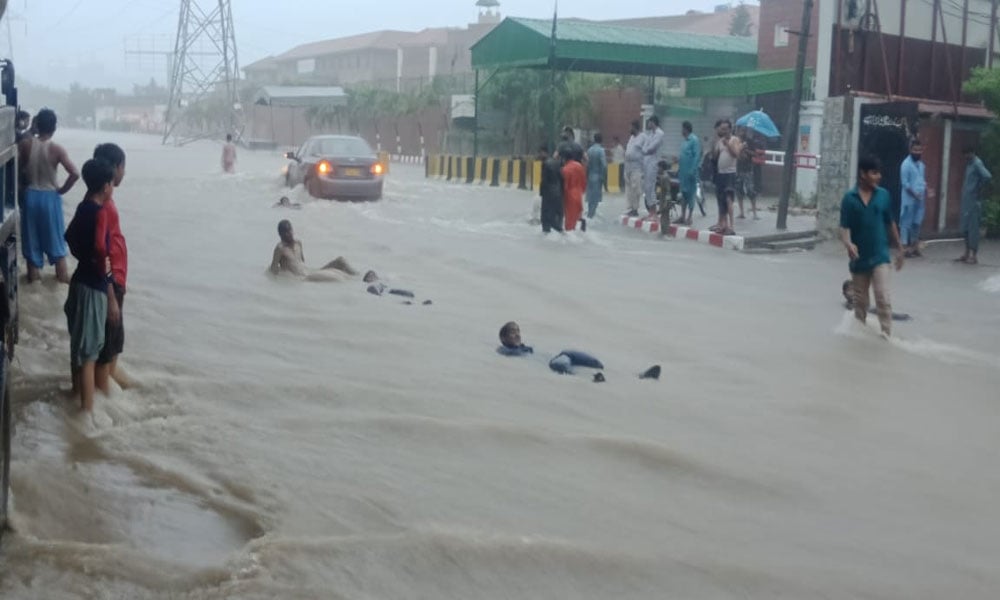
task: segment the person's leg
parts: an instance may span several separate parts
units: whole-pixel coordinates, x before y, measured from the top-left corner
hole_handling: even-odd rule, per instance
[[[68,284],[70,279],[65,257],[68,253],[64,235],[66,228],[64,223],[62,198],[56,192],[45,193],[44,202],[45,206],[44,219],[40,233],[43,251],[55,267],[57,280],[61,283]]]
[[[65,256],[55,261],[55,268],[57,280],[61,283],[69,285],[70,281],[70,277]]]
[[[877,312],[882,332],[887,336],[891,335],[892,321],[892,311],[889,290],[889,279],[890,267],[886,264],[878,266],[873,272],[871,278],[875,299]]]
[[[657,172],[657,167],[655,163],[650,164],[652,165],[647,165],[644,176],[645,196],[645,200],[647,208],[652,207],[656,208],[657,202],[656,192]],[[650,216],[654,216],[654,211],[650,210]]]
[[[911,243],[911,235],[914,210],[913,202],[907,201],[902,204],[899,221],[900,243],[905,250],[909,251]]]
[[[854,294],[854,308],[855,318],[863,324],[867,321],[869,302],[870,288],[872,277],[872,272],[866,272],[862,273],[852,273],[852,279]]]
[[[358,274],[347,262],[343,257],[338,257],[324,266],[321,270],[339,270],[350,275],[356,275]]]
[[[731,190],[727,194],[727,204],[728,226],[727,230],[734,231],[735,229],[734,207],[735,201],[735,192]]]
[[[745,185],[744,181],[745,175],[740,175],[738,178],[735,195],[738,202],[739,210],[739,219],[745,219],[745,208],[744,201],[746,193],[745,192]]]
[[[37,231],[39,215],[38,200],[38,191],[29,189],[25,191],[24,213],[21,217],[21,239],[22,253],[27,266],[27,281],[31,283],[40,279],[40,270],[44,263],[44,259]]]
[[[913,254],[917,256],[921,256],[920,249],[920,241],[922,226],[925,217],[926,207],[926,202],[923,199],[916,204],[915,208],[911,241]]]
[[[967,257],[966,261],[970,264],[978,264],[978,256],[979,242],[981,231],[981,226],[980,219],[981,207],[976,206],[971,212],[968,225],[967,242]]]
[[[87,361],[80,368],[80,387],[81,409],[85,412],[91,412],[93,408],[95,389],[95,361]]]

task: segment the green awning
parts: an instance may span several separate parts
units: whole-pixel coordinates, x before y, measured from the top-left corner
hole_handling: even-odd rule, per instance
[[[583,21],[561,20],[557,22],[555,57],[555,68],[568,71],[684,78],[755,69],[757,64],[756,40],[738,36],[713,36],[653,29],[606,25]],[[474,69],[491,69],[517,67],[549,68],[552,51],[552,20],[508,18],[471,47],[472,65]]]
[[[686,97],[743,97],[787,91],[791,91],[794,87],[795,69],[752,71],[722,75],[710,76],[688,79],[686,83]],[[813,75],[810,68],[807,72],[807,84]]]

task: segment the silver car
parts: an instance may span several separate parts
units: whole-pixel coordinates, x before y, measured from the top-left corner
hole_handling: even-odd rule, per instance
[[[292,161],[288,166],[286,174],[286,183],[290,188],[302,183],[309,194],[316,198],[354,200],[377,200],[382,198],[385,167],[379,161],[375,153],[364,139],[354,136],[325,135],[311,137],[295,152],[286,153],[286,157]]]

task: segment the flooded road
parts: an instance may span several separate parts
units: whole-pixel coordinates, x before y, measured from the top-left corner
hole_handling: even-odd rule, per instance
[[[98,400],[94,419],[81,419],[62,391],[69,387],[63,289],[50,281],[22,288],[13,473],[14,534],[4,538],[0,592],[2,598],[797,598],[995,598],[1000,586],[1000,442],[1000,309],[1000,286],[995,268],[962,269],[946,263],[944,248],[893,279],[894,308],[915,316],[889,344],[853,324],[839,304],[847,261],[836,251],[753,257],[684,241],[662,241],[598,221],[586,235],[546,238],[528,223],[533,197],[524,192],[425,181],[419,169],[394,166],[382,203],[309,202],[298,212],[271,208],[280,195],[278,154],[241,152],[237,175],[221,176],[217,143],[163,148],[155,138],[66,131],[57,133],[79,165],[98,141],[118,141],[128,152],[127,176],[116,196],[131,254],[124,367],[141,387]],[[323,284],[271,278],[265,274],[282,218],[290,218],[313,268],[343,254],[357,269],[375,269],[393,286],[415,291],[417,303],[368,295],[360,281]],[[605,362],[607,383],[552,374],[544,363],[564,348],[587,350]],[[499,327],[516,319],[536,359],[502,358],[495,353]],[[660,382],[639,381],[636,375],[654,363],[665,367]],[[65,201],[69,213],[83,194],[79,185]],[[608,216],[621,212],[620,198],[601,207]]]

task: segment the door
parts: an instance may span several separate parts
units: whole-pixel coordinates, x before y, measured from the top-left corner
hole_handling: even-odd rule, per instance
[[[918,122],[918,108],[916,102],[892,102],[876,104],[863,104],[861,108],[861,120],[859,144],[859,156],[873,156],[882,163],[882,185],[892,196],[894,218],[898,221],[901,207],[901,191],[900,168],[903,161],[909,154],[909,141],[917,134]]]

